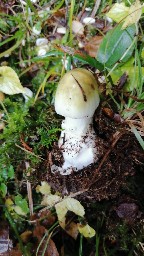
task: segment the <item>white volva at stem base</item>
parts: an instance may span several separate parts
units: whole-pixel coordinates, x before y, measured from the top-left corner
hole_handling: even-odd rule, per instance
[[[66,117],[64,121],[62,122],[62,126],[63,132],[62,130],[58,145],[62,152],[63,153],[64,161],[62,168],[58,167],[56,171],[53,165],[52,172],[58,171],[63,175],[69,175],[72,171],[76,171],[80,170],[89,165],[97,161],[96,136],[92,126],[92,118],[75,119]]]

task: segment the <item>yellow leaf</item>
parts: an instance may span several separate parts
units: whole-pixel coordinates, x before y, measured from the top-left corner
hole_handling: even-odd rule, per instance
[[[95,236],[96,233],[94,229],[89,226],[88,224],[84,225],[82,225],[78,223],[77,226],[78,224],[78,229],[81,234],[85,237],[87,238],[91,238],[91,237]]]
[[[5,204],[8,209],[9,212],[10,210],[10,212],[14,210],[14,203],[9,197],[7,200],[6,198]]]
[[[118,23],[122,21],[124,21],[122,28],[123,29],[124,29],[129,26],[133,24],[136,24],[139,20],[141,16],[142,12],[143,4],[142,6],[139,0],[136,0],[134,4],[133,4],[129,7],[128,7],[123,3],[118,3],[114,4],[112,8],[111,7],[110,11],[105,15],[111,18],[113,20]]]
[[[13,69],[7,66],[4,66],[0,67],[0,91],[6,94],[11,95],[20,93],[24,93],[25,91],[22,85],[21,84],[17,74],[16,73]]]
[[[83,217],[85,213],[84,207],[83,207],[79,201],[73,198],[66,198],[65,201],[66,206],[68,210],[73,212],[77,215]]]
[[[45,195],[42,202],[40,203],[43,205],[51,207],[55,206],[56,202],[57,204],[61,199],[61,197],[57,195],[53,195],[51,194],[49,195]]]
[[[22,209],[20,206],[14,206],[14,211],[19,215],[25,216],[26,214]]]
[[[67,198],[63,200],[55,205],[56,210],[59,222],[63,223],[60,225],[63,226],[64,229],[65,217],[68,211],[72,211],[73,212],[77,215],[83,217],[85,213],[84,208],[80,203],[79,201],[73,198]]]
[[[110,10],[106,15],[107,16],[113,20],[118,23],[119,22],[123,20],[129,13],[129,7],[125,6],[125,4],[123,3],[117,3],[115,4],[114,4],[112,8]]]
[[[136,24],[139,20],[141,16],[142,12],[142,6],[139,0],[136,0],[134,4],[130,6],[129,10],[129,14],[126,18],[122,27],[122,29],[124,29],[129,26],[133,24]]]
[[[65,227],[65,217],[67,213],[68,209],[67,211],[67,208],[65,204],[65,200],[63,200],[63,201],[56,204],[55,207],[59,222],[59,223],[64,230]]]
[[[39,192],[44,195],[48,195],[51,194],[51,188],[49,184],[47,182],[43,181],[43,183],[42,181],[40,186],[39,184],[36,188],[36,192],[38,193]]]

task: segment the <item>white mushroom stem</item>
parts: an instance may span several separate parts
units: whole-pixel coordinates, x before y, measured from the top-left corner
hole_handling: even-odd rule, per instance
[[[50,168],[52,172],[59,172],[63,175],[69,175],[72,171],[76,171],[80,170],[89,165],[96,162],[98,159],[98,150],[96,146],[96,136],[92,124],[92,118],[97,107],[98,107],[100,99],[99,100],[98,86],[96,81],[94,77],[90,71],[80,68],[79,68],[68,71],[62,78],[59,83],[56,91],[55,100],[55,109],[57,113],[65,117],[65,119],[62,123],[62,132],[59,141],[59,147],[63,155],[64,163],[62,167],[59,167],[54,165]]]
[[[22,93],[26,103],[27,102],[28,102],[29,99],[33,97],[33,93],[29,88],[25,87],[23,88],[24,90],[24,92]]]
[[[69,174],[72,170],[77,171],[82,169],[92,163],[94,163],[97,158],[97,151],[95,141],[96,140],[95,135],[96,137],[92,124],[92,118],[87,118],[75,119],[67,117],[66,117],[64,121],[62,122],[62,126],[63,132],[62,130],[61,135],[59,141],[59,148],[62,150],[64,159],[64,163],[60,172],[61,174],[65,174],[65,175]]]

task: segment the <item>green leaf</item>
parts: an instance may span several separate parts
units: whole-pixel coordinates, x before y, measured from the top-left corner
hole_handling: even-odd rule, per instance
[[[137,139],[143,150],[144,150],[144,141],[137,129],[133,126],[131,126],[131,130],[135,135],[135,136]]]
[[[1,183],[0,186],[0,190],[2,194],[2,197],[5,197],[7,193],[7,186],[3,183]]]
[[[72,50],[74,49],[72,47],[71,50],[67,55],[69,54],[74,59],[81,61],[82,63],[90,65],[92,67],[94,67],[101,71],[105,68],[104,67],[102,63],[100,63],[100,61],[90,56],[85,54],[81,54],[76,51]],[[37,62],[37,61],[41,61],[41,60],[45,61],[49,59],[49,57],[55,56],[56,57],[60,56],[64,56],[64,53],[59,50],[54,50],[50,51],[45,55],[41,57],[36,57],[32,59],[32,61]]]
[[[139,67],[134,64],[134,58],[131,58],[130,60],[123,65],[119,67],[113,71],[111,72],[111,76],[114,84],[116,84],[122,75],[125,73],[128,75],[128,80],[124,87],[125,91],[129,91],[133,92],[135,88],[138,92],[139,86],[140,72],[141,70],[141,77],[143,82],[144,80],[144,67],[140,67],[140,71],[139,68]],[[139,94],[138,97],[140,96]]]
[[[105,68],[104,67],[100,61],[88,55],[81,55],[76,53],[76,54],[73,55],[73,59],[74,58],[84,63],[85,64],[87,64],[91,66],[92,67],[94,67],[101,71]]]
[[[110,18],[116,22],[118,23],[119,22],[123,20],[129,13],[129,7],[126,6],[125,3],[115,3],[106,15],[106,16]]]
[[[16,197],[15,195],[15,202],[16,206],[15,210],[18,214],[18,211],[20,215],[26,215],[29,211],[28,205],[26,199],[23,199],[21,195],[17,195]]]
[[[9,31],[8,30],[8,25],[1,17],[0,20],[0,29],[5,32]]]
[[[7,169],[4,168],[1,173],[1,179],[6,181],[8,178],[8,174]]]
[[[125,62],[130,58],[133,52],[134,48],[134,37],[136,32],[136,28],[135,25],[133,25],[123,30],[122,29],[122,24],[120,24],[115,27],[115,28],[108,32],[106,36],[104,38],[99,48],[97,56],[97,60],[101,63],[107,68],[112,68],[116,63],[120,61]]]
[[[14,169],[12,165],[11,164],[8,170],[8,177],[9,179],[13,179],[14,177]]]
[[[27,3],[29,7],[30,7],[32,11],[36,13],[36,9],[35,9],[34,5],[33,5],[31,0],[26,0]]]

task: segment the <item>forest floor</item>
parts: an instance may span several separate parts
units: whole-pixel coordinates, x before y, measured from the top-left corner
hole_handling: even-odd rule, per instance
[[[135,256],[144,256],[144,121],[143,117],[144,105],[144,93],[143,89],[144,73],[144,45],[143,40],[144,18],[144,6],[142,1],[123,1],[119,4],[114,1],[83,1],[79,4],[73,0],[69,1],[55,1],[9,0],[0,2],[0,145],[0,255],[5,256]],[[69,175],[64,175],[50,171],[53,165],[62,167],[64,161],[62,152],[58,145],[58,141],[61,131],[61,123],[64,117],[57,114],[54,108],[54,97],[60,79],[68,71],[75,68],[83,68],[92,72],[98,84],[100,97],[100,106],[96,109],[93,119],[93,125],[96,136],[96,142],[98,153],[98,158],[97,162]],[[24,88],[28,88],[32,93],[29,97],[25,98]]]

